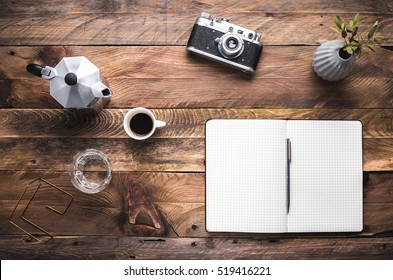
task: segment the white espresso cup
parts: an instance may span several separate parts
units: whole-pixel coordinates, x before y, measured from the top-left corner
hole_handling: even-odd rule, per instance
[[[136,140],[143,140],[148,138],[153,135],[153,134],[157,128],[163,127],[167,124],[163,121],[156,120],[155,116],[154,116],[153,112],[145,108],[139,107],[128,111],[124,118],[123,125],[126,132],[130,137]]]

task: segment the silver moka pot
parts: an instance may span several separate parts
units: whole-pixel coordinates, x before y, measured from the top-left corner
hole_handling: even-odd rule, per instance
[[[50,80],[50,95],[65,108],[75,108],[79,109],[86,108],[90,108],[97,112],[100,112],[112,96],[111,90],[102,83],[100,75],[99,69],[84,56],[79,56],[77,57],[64,57],[54,68],[47,66],[44,67],[36,64],[31,64],[27,65],[26,70],[35,75]]]

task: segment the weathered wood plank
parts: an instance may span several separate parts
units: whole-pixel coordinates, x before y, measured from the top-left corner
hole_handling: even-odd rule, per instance
[[[53,234],[67,234],[77,232],[89,235],[121,235],[123,231],[121,222],[124,218],[125,208],[122,197],[123,193],[122,186],[112,187],[109,192],[105,190],[96,195],[88,195],[80,192],[71,185],[69,177],[67,173],[62,174],[49,172],[44,175],[48,180],[71,194],[74,198],[70,206],[65,214],[61,216],[45,208],[45,204],[58,209],[65,209],[70,198],[62,193],[48,186],[41,187],[28,209],[25,216],[33,222]],[[16,234],[25,234],[9,223],[11,214],[28,183],[37,178],[38,174],[20,173],[2,173],[0,203],[1,213],[1,234],[9,233]],[[14,215],[12,221],[23,228],[28,232],[46,235],[42,232],[20,218],[22,213],[38,184],[35,184],[28,189]],[[8,192],[7,188],[15,189],[12,193]]]
[[[19,237],[0,237],[0,259],[270,259],[391,259],[393,255],[393,238],[332,238],[310,239],[269,239],[265,240],[253,239],[211,238],[163,238],[159,239],[145,238],[82,237],[71,237],[57,238],[43,245],[32,244]]]
[[[247,82],[254,82],[260,78],[271,79],[311,79],[316,77],[311,68],[311,60],[316,46],[267,46],[263,51],[258,69],[252,76],[231,69],[227,71],[217,69],[229,69],[221,65],[189,55],[184,46],[59,46],[32,47],[0,46],[1,67],[1,80],[14,80],[21,79],[29,81],[38,81],[44,85],[43,89],[49,88],[49,83],[30,74],[25,69],[27,64],[36,63],[54,67],[64,56],[86,56],[99,68],[102,76],[108,80],[118,79],[125,80],[129,78],[140,79],[161,79],[165,78],[176,79],[204,79],[208,81],[227,78],[229,83],[229,78],[239,82],[243,80]],[[376,48],[376,55],[366,52],[357,63],[353,74],[364,76],[360,78],[371,78],[377,76],[383,78],[391,78],[393,59],[393,55],[391,51],[381,48]],[[336,85],[342,85],[339,83],[326,83]],[[128,88],[129,93],[134,91]]]
[[[2,159],[0,163],[0,170],[34,170],[38,169],[55,170],[68,170],[74,155],[79,152],[89,148],[97,149],[105,153],[111,162],[114,171],[193,171],[202,172],[204,169],[203,161],[205,156],[204,151],[204,139],[150,139],[143,141],[139,141],[131,139],[81,139],[77,140],[70,138],[61,139],[53,138],[52,139],[2,138],[0,141],[0,152],[2,155]]]
[[[363,13],[393,13],[393,5],[389,1],[377,0],[367,0],[360,2],[352,2],[344,3],[341,1],[328,1],[330,2],[308,0],[300,2],[293,0],[280,0],[276,1],[262,0],[258,1],[246,0],[241,0],[231,1],[222,6],[222,1],[216,0],[189,1],[173,0],[168,1],[162,0],[133,1],[119,0],[110,0],[112,1],[101,0],[95,1],[83,0],[76,2],[66,2],[58,0],[36,0],[32,6],[30,1],[26,0],[17,1],[7,0],[3,0],[0,14],[4,15],[11,14],[34,14],[43,15],[65,13],[91,13],[95,14],[116,13],[129,13],[148,14],[161,13],[186,14],[201,10],[217,13],[231,13],[235,12],[242,13],[250,13],[254,12],[266,13],[283,12],[294,13],[305,12],[309,13],[330,12],[355,13],[359,11]]]
[[[52,170],[63,171],[68,169],[74,155],[81,151],[90,148],[97,149],[105,153],[111,162],[114,171],[164,171],[201,172],[205,170],[204,164],[205,152],[205,140],[201,138],[162,138],[156,139],[152,138],[142,141],[124,138],[125,139],[99,139],[81,138],[77,140],[72,138],[0,138],[0,151],[2,158],[0,165],[0,170]],[[364,153],[363,166],[364,171],[393,171],[393,138],[366,138],[363,142]]]
[[[391,108],[393,103],[392,93],[393,89],[393,79],[376,76],[367,78],[363,75],[353,74],[346,82],[342,81],[334,84],[323,81],[316,77],[305,79],[278,78],[280,79],[258,78],[251,82],[246,80],[234,80],[232,76],[214,81],[205,80],[201,77],[180,79],[176,78],[122,78],[108,79],[108,86],[115,92],[106,108],[126,108],[143,106],[149,108],[333,108],[363,108],[367,109],[378,108]],[[1,94],[6,97],[5,107],[22,108],[62,108],[49,94],[49,85],[39,80],[14,80],[12,90]],[[227,69],[222,68],[216,71],[230,72]],[[209,64],[213,69],[217,65]]]
[[[31,14],[44,15],[67,13],[83,14],[84,13],[100,14],[107,13],[137,13],[144,14],[165,12],[165,3],[168,1],[162,0],[149,0],[140,2],[138,1],[113,0],[109,1],[104,0],[92,1],[88,0],[74,1],[70,1],[66,2],[58,0],[38,0],[33,3],[35,4],[31,6],[31,2],[24,0],[20,1],[4,0],[2,2],[2,9],[0,10],[0,14],[16,14],[27,15]],[[367,4],[363,6],[367,8]]]
[[[305,235],[299,234],[248,234],[226,233],[206,233],[205,228],[205,176],[201,173],[177,173],[133,172],[129,173],[115,172],[111,183],[103,192],[93,195],[81,193],[72,186],[67,172],[0,172],[0,234],[24,234],[9,223],[9,218],[20,196],[29,182],[41,176],[74,195],[74,201],[66,214],[60,217],[42,206],[46,204],[55,205],[59,208],[64,207],[66,199],[64,196],[56,195],[57,191],[50,189],[44,189],[40,196],[36,197],[27,214],[30,219],[56,235],[94,235],[167,236],[178,237],[192,236],[196,237],[209,236],[222,236],[255,237],[265,238],[281,236],[292,237]],[[391,236],[393,231],[393,173],[378,173],[370,173],[364,187],[364,230],[359,234],[351,234],[364,236],[377,235]],[[152,218],[141,215],[139,210],[145,210],[149,207],[158,213],[150,213]],[[139,209],[132,208],[133,202],[149,202],[145,205]],[[153,228],[153,220],[162,226],[160,231]],[[33,232],[40,233],[35,229],[30,227],[22,221],[20,223]],[[321,237],[327,234],[308,234],[307,236]],[[21,206],[15,216],[17,219],[24,208]],[[137,216],[133,223],[131,217]],[[344,234],[329,234],[335,236]],[[23,200],[25,206],[27,201]]]
[[[300,2],[295,0],[282,0],[274,1],[264,0],[260,1],[246,0],[239,0],[231,1],[224,4],[218,0],[208,0],[185,2],[180,0],[168,1],[168,11],[174,10],[178,13],[190,13],[201,9],[217,13],[229,13],[238,12],[251,13],[255,12],[264,13],[266,12],[271,13],[278,12],[297,13],[301,12],[312,13],[320,13],[321,11],[334,12],[348,12],[355,13],[359,11],[364,11],[364,13],[393,13],[393,4],[384,2],[383,0],[371,1],[373,0],[368,0],[361,2],[353,2],[344,4],[340,1],[335,0],[330,2],[308,0]]]
[[[363,138],[393,138],[393,128],[391,124],[393,119],[393,110],[389,109],[152,109],[157,119],[164,120],[168,125],[157,133],[153,134],[152,138],[205,138],[205,122],[210,119],[307,119],[360,120],[363,124]],[[1,109],[0,114],[0,138],[70,138],[129,138],[123,128],[123,119],[128,109],[105,109],[98,115],[93,115],[77,110],[51,109]]]
[[[204,9],[198,9],[188,13],[172,14],[147,11],[134,14],[95,13],[90,11],[86,14],[72,13],[63,13],[53,16],[38,14],[27,16],[23,14],[4,14],[0,20],[0,45],[185,45],[188,39],[195,20]],[[271,12],[264,10],[257,12],[243,13],[236,10],[218,11],[212,15],[229,17],[235,24],[256,30],[262,35],[262,42],[266,45],[278,45],[297,44],[316,45],[330,39],[337,38],[335,33],[328,27],[333,26],[332,15],[323,10],[319,11],[315,14],[306,13],[300,14]],[[381,24],[378,31],[390,38],[384,45],[393,45],[393,22],[388,10],[384,10],[380,15],[362,15],[361,24],[365,26],[370,26],[378,19]],[[354,14],[344,15],[341,9],[335,11],[346,18],[352,18]],[[226,5],[219,5],[221,10]],[[49,7],[56,7],[52,3]],[[28,5],[28,7],[35,7],[35,5]]]
[[[310,108],[391,108],[393,103],[393,52],[380,48],[377,55],[366,54],[358,61],[352,74],[343,81],[333,83],[324,81],[317,77],[311,68],[311,59],[316,47],[266,47],[261,59],[259,67],[253,77],[214,63],[187,54],[184,47],[68,47],[57,46],[40,48],[24,47],[0,47],[0,80],[4,86],[0,88],[0,106],[7,107],[36,108],[59,108],[60,106],[49,94],[49,83],[26,72],[25,68],[28,63],[36,63],[54,66],[63,56],[86,55],[100,68],[103,77],[114,94],[107,108],[122,108],[141,106],[155,108],[188,107],[190,108],[219,107]]]
[[[45,188],[36,196],[27,213],[27,217],[50,232],[60,235],[74,234],[100,235],[130,235],[149,236],[157,235],[145,228],[140,229],[141,225],[152,223],[144,221],[142,216],[135,220],[139,228],[131,225],[129,217],[133,213],[129,211],[129,196],[132,188],[142,188],[144,197],[149,200],[151,205],[159,214],[155,218],[159,219],[163,229],[158,235],[177,236],[168,224],[167,219],[175,219],[177,225],[183,218],[184,212],[177,212],[174,217],[172,213],[170,218],[165,213],[182,203],[186,209],[204,202],[204,174],[172,173],[154,173],[150,172],[140,173],[114,173],[110,185],[102,192],[92,195],[81,193],[72,186],[67,172],[30,172],[0,172],[1,184],[0,190],[0,234],[24,234],[9,223],[9,218],[27,184],[36,178],[43,177],[73,195],[74,199],[67,213],[61,217],[44,208],[44,204],[55,205],[61,210],[69,199],[63,195],[54,196],[59,192],[51,188]],[[35,188],[30,188],[30,192],[26,194],[22,204],[14,216],[14,220],[34,233],[40,232],[19,218]],[[165,208],[161,209],[159,203],[164,202],[168,204]],[[203,218],[198,211],[197,216],[199,221]],[[199,231],[194,231],[194,235],[203,231],[202,227]],[[136,196],[134,191],[132,199]],[[183,235],[187,233],[178,232]]]

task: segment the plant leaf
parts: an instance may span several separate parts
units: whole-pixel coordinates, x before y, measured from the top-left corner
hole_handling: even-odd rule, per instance
[[[387,41],[382,39],[378,40],[376,39],[374,40],[375,44],[380,45],[384,44],[384,43]]]
[[[356,27],[357,27],[358,23],[359,23],[360,15],[361,14],[357,13],[354,18],[353,21],[353,26]]]
[[[353,20],[350,20],[349,23],[350,28],[353,29],[354,25],[353,24]]]
[[[359,47],[360,45],[361,44],[357,41],[355,39],[352,43],[353,46]]]
[[[371,47],[366,45],[368,49],[369,48],[371,51],[375,52],[375,50]]]
[[[353,28],[355,29],[352,30],[352,36],[355,36],[356,35],[358,31],[358,27],[357,26]]]
[[[341,33],[342,38],[346,38],[347,34],[347,33],[344,29]]]
[[[330,27],[333,31],[337,33],[341,33],[341,29],[340,31],[339,29],[334,27]]]
[[[384,39],[380,39],[378,42],[379,45],[381,45],[385,43],[388,39],[389,38],[382,38]]]
[[[377,40],[378,39],[388,40],[390,38],[380,35],[376,36]]]
[[[380,45],[384,43],[388,40],[388,38],[383,36],[378,36],[373,40],[377,43],[376,44]]]
[[[378,26],[378,21],[376,21],[370,30],[368,34],[368,39],[370,39],[374,36]]]
[[[339,29],[341,30],[341,26],[343,22],[341,17],[337,16],[334,16],[333,19]]]
[[[352,55],[353,53],[353,49],[352,48],[348,46],[346,49],[347,52]]]

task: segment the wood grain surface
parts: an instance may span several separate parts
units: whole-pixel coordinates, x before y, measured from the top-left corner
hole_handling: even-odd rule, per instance
[[[130,139],[93,139],[82,138],[77,141],[69,138],[0,138],[0,149],[2,156],[0,163],[0,170],[50,170],[63,171],[68,169],[74,155],[83,150],[93,148],[104,152],[110,160],[114,171],[129,171],[204,172],[205,146],[205,140],[200,138],[171,138],[149,139],[142,142]],[[367,138],[363,140],[364,157],[363,164],[363,171],[393,171],[393,138],[381,138],[377,139]]]
[[[331,13],[340,12],[355,13],[362,10],[365,14],[393,14],[393,4],[388,1],[380,0],[375,0],[353,1],[344,3],[338,0],[323,1],[307,0],[301,2],[294,0],[278,0],[276,1],[264,0],[255,1],[251,0],[234,0],[224,4],[219,0],[181,1],[183,0],[150,0],[142,1],[110,0],[112,1],[102,0],[92,1],[86,0],[67,2],[59,0],[36,0],[32,6],[29,0],[12,1],[14,0],[2,0],[2,8],[0,14],[56,14],[61,13],[74,14],[81,14],[85,13],[90,14],[121,13],[142,15],[147,14],[151,15],[156,13],[163,14],[188,14],[198,9],[205,9],[212,12],[233,13],[235,11],[247,13],[257,12],[261,13],[265,12],[310,13],[319,13],[323,11]]]
[[[29,1],[13,1],[9,0],[2,3],[0,26],[0,44],[5,45],[121,45],[184,45],[187,41],[195,20],[202,11],[208,12],[217,17],[226,17],[236,24],[254,29],[262,34],[262,40],[265,45],[300,44],[318,44],[335,36],[328,26],[333,26],[332,16],[337,13],[348,19],[358,12],[362,12],[362,25],[369,26],[377,19],[381,22],[380,31],[391,38],[393,34],[393,26],[392,22],[393,6],[390,1],[352,1],[344,3],[340,1],[272,1],[268,0],[258,1],[231,1],[224,4],[220,1],[182,1],[178,0],[172,1],[165,0],[155,1],[85,1],[74,3],[59,1],[36,1],[35,5],[25,4]],[[387,44],[393,44],[390,38]]]
[[[221,259],[225,260],[232,259],[311,259],[391,259],[393,252],[393,238],[331,238],[309,239],[268,239],[264,240],[256,239],[210,238],[141,238],[87,237],[56,238],[51,242],[43,245],[32,244],[21,237],[0,237],[0,258],[5,259],[123,259],[135,260],[146,259]]]
[[[113,171],[167,171],[204,172],[204,160],[205,156],[204,143],[204,125],[207,120],[215,118],[270,118],[293,119],[340,119],[359,120],[363,122],[364,171],[393,171],[393,134],[392,127],[393,111],[388,109],[329,110],[306,109],[302,110],[288,109],[191,109],[152,110],[158,118],[167,122],[167,126],[159,131],[151,138],[142,142],[130,139],[125,133],[122,127],[122,121],[127,110],[105,110],[99,115],[86,115],[76,111],[67,111],[55,109],[39,110],[31,110],[11,109],[0,111],[0,122],[3,127],[0,136],[0,150],[3,158],[0,164],[0,170],[68,170],[73,157],[78,152],[88,148],[94,148],[104,152],[112,162]],[[20,129],[26,127],[25,131]]]
[[[352,233],[274,234],[207,233],[205,229],[205,201],[204,197],[205,187],[205,175],[201,173],[128,172],[115,172],[109,186],[102,192],[92,195],[82,193],[72,186],[67,172],[41,171],[20,172],[0,171],[0,177],[3,187],[0,191],[0,235],[21,234],[24,233],[9,223],[11,214],[28,183],[41,176],[74,196],[74,200],[65,215],[61,216],[45,208],[45,205],[55,205],[62,210],[68,202],[68,198],[58,191],[50,188],[41,189],[26,213],[27,217],[56,236],[71,235],[151,236],[192,237],[212,236],[217,237],[228,236],[260,238],[274,237],[278,238],[338,236],[393,236],[393,203],[392,188],[393,176],[391,172],[373,172],[365,174],[364,187],[364,229],[360,234]],[[20,219],[21,214],[36,187],[29,188],[14,216],[13,221],[19,224],[27,230],[37,234],[44,234]],[[146,204],[138,208],[128,207],[142,202]],[[160,230],[156,229],[155,224],[160,224]]]
[[[149,15],[129,14],[114,14],[110,13],[98,14],[66,14],[44,15],[40,14],[34,15],[6,14],[0,18],[0,45],[7,45],[151,45],[186,45],[196,19],[202,11],[210,11],[202,8],[192,11],[189,15],[179,14],[153,14]],[[328,27],[334,25],[332,18],[333,14],[302,14],[274,13],[266,11],[258,13],[237,13],[230,17],[232,23],[255,30],[262,35],[261,39],[264,45],[295,45],[299,44],[310,45],[318,45],[329,39],[337,38],[337,35]],[[392,38],[393,32],[392,14],[372,15],[362,15],[362,24],[369,27],[377,20],[381,21],[380,32]],[[347,18],[353,18],[354,14],[344,15],[338,10],[335,14],[340,14]],[[223,12],[218,11],[212,14],[218,17],[225,16]],[[392,45],[393,38],[389,39],[384,45]]]
[[[49,95],[49,82],[27,73],[24,68],[30,63],[54,66],[65,56],[73,56],[84,55],[91,59],[99,68],[106,83],[114,93],[107,107],[112,108],[136,107],[141,106],[151,108],[198,108],[215,107],[228,108],[232,107],[295,108],[390,108],[393,103],[393,52],[379,47],[377,55],[366,54],[358,61],[352,74],[345,80],[331,84],[318,78],[312,70],[311,61],[315,47],[299,46],[265,47],[258,69],[253,77],[200,58],[188,55],[184,47],[71,47],[56,46],[52,47],[0,47],[0,81],[3,85],[0,89],[1,107],[32,108],[60,108],[59,104]]]
[[[130,1],[126,0],[71,1],[47,0],[27,1],[1,0],[0,8],[0,259],[329,259],[393,259],[393,2],[381,0],[348,1],[296,0],[238,0],[226,2],[215,0],[199,0],[195,1],[165,0]],[[363,122],[364,228],[361,233],[261,234],[210,233],[205,230],[205,142],[204,123],[212,118],[254,118],[358,120]],[[233,23],[261,32],[264,48],[256,73],[251,76],[188,54],[185,49],[193,24],[202,11],[229,18]],[[27,73],[24,67],[31,62],[54,67],[63,57],[84,55],[99,67],[104,82],[113,92],[113,98],[101,114],[97,115],[78,110],[64,110],[49,94],[49,82]],[[366,53],[358,58],[353,72],[343,81],[332,83],[321,80],[314,73],[311,65],[313,53],[320,43],[338,37],[329,27],[334,25],[332,16],[338,14],[349,20],[357,13],[361,13],[361,27],[369,26],[377,19],[380,23],[379,31],[390,39],[375,53]],[[113,166],[112,182],[103,192],[91,195],[80,192],[70,184],[69,169],[74,155],[87,148],[96,148],[107,155]],[[70,193],[74,201],[62,217],[44,206],[64,209],[69,198],[54,188],[44,185],[39,189],[24,216],[54,235],[54,239],[42,244],[36,242],[10,223],[10,216],[28,183],[41,176]],[[151,108],[158,119],[167,122],[167,126],[159,130],[148,140],[139,142],[129,139],[121,125],[128,109],[139,106]],[[28,188],[12,219],[40,239],[48,239],[48,235],[20,218],[35,189],[34,185]],[[89,172],[101,170],[94,165]]]
[[[363,138],[371,138],[375,139],[384,138],[393,138],[393,110],[389,109],[260,109],[256,108],[252,109],[175,109],[151,109],[157,119],[165,121],[167,125],[162,129],[156,131],[151,138],[205,138],[205,121],[212,119],[303,119],[346,120],[360,120],[363,125]],[[129,138],[123,127],[123,119],[129,109],[104,109],[99,115],[86,113],[76,110],[52,109],[2,109],[0,113],[0,138],[102,138]]]

